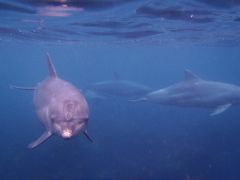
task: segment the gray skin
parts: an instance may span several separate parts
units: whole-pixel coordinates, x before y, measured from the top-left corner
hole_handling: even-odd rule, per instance
[[[152,89],[144,85],[129,81],[124,80],[120,80],[116,79],[116,80],[109,81],[105,81],[92,84],[87,87],[87,91],[90,91],[95,93],[101,96],[101,95],[106,96],[112,96],[125,98],[129,99],[133,99],[145,96],[147,93],[151,92]]]
[[[79,90],[70,83],[58,77],[50,56],[48,54],[48,59],[49,75],[46,79],[41,82],[34,88],[32,88],[34,91],[34,103],[37,115],[44,126],[46,130],[37,140],[28,145],[29,148],[34,148],[43,142],[47,139],[54,134],[60,135],[62,138],[67,139],[71,138],[82,133],[91,141],[92,141],[91,137],[87,133],[86,129],[88,124],[89,112],[88,105],[84,97]],[[21,89],[30,90],[31,88],[12,86],[15,88]]]
[[[210,115],[216,115],[221,113],[233,105],[240,105],[240,87],[235,85],[224,83],[212,81],[207,81],[200,78],[188,70],[185,70],[185,80],[182,82],[174,84],[166,88],[161,89],[150,93],[145,96],[142,100],[144,100],[165,105],[172,105],[184,107],[192,107],[213,108],[217,109]]]

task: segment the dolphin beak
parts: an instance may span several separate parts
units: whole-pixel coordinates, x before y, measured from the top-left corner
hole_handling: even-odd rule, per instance
[[[73,134],[73,133],[71,129],[64,129],[61,134],[63,138],[71,138]]]

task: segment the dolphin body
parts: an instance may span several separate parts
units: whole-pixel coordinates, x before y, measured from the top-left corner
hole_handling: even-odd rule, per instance
[[[134,99],[139,98],[144,96],[148,93],[152,91],[152,89],[144,85],[129,81],[125,80],[114,79],[116,80],[112,80],[94,83],[89,85],[87,88],[87,92],[95,93],[95,96],[98,97],[104,97],[108,96],[121,97],[129,99]]]
[[[68,139],[81,133],[83,133],[91,142],[92,140],[88,134],[86,129],[88,124],[89,112],[88,105],[84,97],[79,90],[70,83],[64,80],[60,79],[57,75],[55,68],[52,62],[51,58],[47,53],[48,59],[49,76],[35,87],[24,87],[12,86],[13,88],[27,90],[34,90],[34,99],[33,97],[36,112],[40,120],[46,129],[46,130],[38,139],[28,145],[29,148],[34,148],[45,141],[54,134],[59,134],[63,139]]]
[[[214,112],[209,115],[216,115],[222,113],[230,107],[234,105],[240,105],[240,87],[235,85],[220,82],[212,81],[207,81],[202,79],[188,70],[185,70],[185,80],[181,82],[177,83],[165,88],[151,92],[144,97],[138,100],[142,100],[161,104],[166,105],[172,105],[184,107],[194,107],[211,108],[215,108]]]

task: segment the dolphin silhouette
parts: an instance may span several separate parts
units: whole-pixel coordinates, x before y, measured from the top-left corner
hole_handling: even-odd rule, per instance
[[[86,129],[87,127],[89,115],[89,111],[87,102],[84,97],[79,90],[70,83],[58,77],[50,56],[47,52],[48,62],[49,76],[35,87],[29,87],[11,86],[11,88],[26,90],[34,90],[34,97],[33,99],[37,115],[44,126],[45,126],[46,130],[38,139],[28,145],[29,148],[34,148],[45,141],[54,134],[59,134],[63,139],[68,139],[81,133],[82,133],[92,142],[92,138],[88,134]]]
[[[211,116],[219,114],[223,112],[233,105],[240,105],[240,87],[235,85],[220,82],[212,81],[207,81],[202,79],[193,73],[189,70],[185,70],[185,80],[181,82],[177,83],[165,88],[154,91],[149,93],[144,97],[139,99],[139,100],[152,102],[161,104],[166,105],[172,105],[184,107],[193,107],[212,108],[216,109],[210,114]]]
[[[108,96],[119,97],[125,98],[129,100],[139,98],[144,96],[148,93],[152,91],[152,88],[146,86],[135,82],[120,79],[118,74],[115,71],[114,74],[114,79],[100,82],[93,83],[87,86],[86,91],[85,91],[88,96],[95,98],[99,98],[103,99]]]

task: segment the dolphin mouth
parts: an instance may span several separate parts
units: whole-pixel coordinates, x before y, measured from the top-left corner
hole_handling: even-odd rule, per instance
[[[66,139],[68,139],[72,137],[73,133],[71,129],[64,129],[61,134],[62,137]]]

